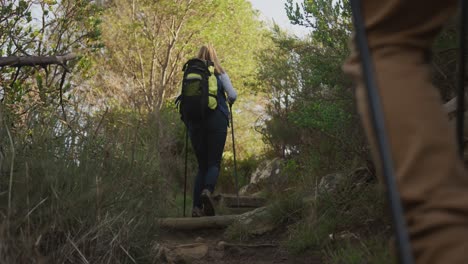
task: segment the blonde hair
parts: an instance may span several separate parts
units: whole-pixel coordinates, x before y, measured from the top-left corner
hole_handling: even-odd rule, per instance
[[[225,73],[225,71],[220,64],[214,47],[210,44],[206,45],[203,45],[199,50],[197,58],[211,61],[214,63],[215,73],[217,75]]]

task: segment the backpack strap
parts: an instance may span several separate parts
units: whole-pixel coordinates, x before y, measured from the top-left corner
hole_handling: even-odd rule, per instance
[[[189,63],[189,61],[187,61],[184,65],[182,69],[183,72],[185,72],[185,70],[186,70]]]
[[[176,107],[179,107],[180,102],[181,104],[182,96],[184,95],[180,94],[176,99],[174,103],[175,103]]]

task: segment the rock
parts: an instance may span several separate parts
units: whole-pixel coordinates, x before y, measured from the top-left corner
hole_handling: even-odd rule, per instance
[[[227,243],[223,241],[219,241],[217,244],[216,249],[222,251],[220,250],[224,250],[224,248],[226,244]]]
[[[343,240],[350,240],[354,239],[358,240],[359,238],[359,236],[355,234],[348,231],[344,231],[339,234],[339,238]]]
[[[344,175],[340,173],[332,173],[322,177],[318,186],[318,193],[321,194],[330,193],[335,192],[340,182],[344,179]]]
[[[265,194],[261,191],[260,191],[253,193],[249,196],[254,197],[260,197],[260,198]]]
[[[281,170],[282,160],[279,158],[274,158],[276,159],[269,160],[262,163],[252,175],[251,178],[250,183],[257,184],[258,184],[267,179],[275,176],[279,175]]]
[[[155,262],[158,263],[181,264],[187,264],[192,263],[197,260],[204,258],[208,253],[209,246],[203,243],[196,243],[190,244],[181,245],[174,247],[168,247],[158,244],[155,247],[156,255],[156,259],[160,262]]]
[[[277,226],[273,221],[270,213],[267,207],[261,207],[249,212],[242,214],[238,219],[237,223],[243,226],[247,230],[248,234],[253,235],[261,235],[265,234],[274,230]]]
[[[259,186],[255,184],[249,183],[249,184],[244,186],[239,189],[239,194],[242,195],[247,195],[261,188]]]
[[[373,183],[377,181],[377,177],[376,177],[375,173],[372,172],[370,168],[366,167],[360,167],[351,172],[347,177],[348,178],[356,185],[360,185],[368,183]]]
[[[243,214],[239,216],[239,222],[245,224],[250,224],[254,219],[256,220],[263,217],[268,216],[269,213],[267,207],[261,207]]]
[[[242,187],[239,191],[241,195],[247,195],[259,192],[265,184],[277,182],[281,179],[281,173],[283,164],[283,160],[279,158],[275,158],[273,159],[262,162],[251,176],[250,181],[248,185]]]
[[[369,184],[373,184],[377,182],[377,178],[371,167],[367,166],[358,168],[347,174],[339,173],[341,172],[332,173],[322,177],[318,185],[317,192],[320,195],[332,193],[337,192],[340,185],[353,188],[358,188],[361,186]]]
[[[351,240],[359,240],[359,236],[355,234],[348,231],[344,231],[337,234],[333,234],[333,233],[328,235],[328,238],[331,240],[350,241]]]
[[[250,234],[254,235],[259,236],[263,235],[272,231],[277,227],[273,222],[269,221],[268,223],[259,224],[255,226],[251,229],[249,231]]]
[[[167,259],[169,263],[186,264],[192,263],[196,260],[200,260],[206,256],[208,252],[208,245],[201,243],[196,243],[192,244],[180,245],[166,253]]]

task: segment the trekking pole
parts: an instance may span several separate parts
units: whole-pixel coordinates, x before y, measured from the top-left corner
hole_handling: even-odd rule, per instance
[[[184,191],[183,210],[183,217],[187,216],[186,215],[186,201],[187,183],[187,178],[188,152],[188,129],[186,126],[185,139],[185,159],[184,178]]]
[[[459,56],[460,60],[459,62],[458,83],[457,106],[457,113],[456,117],[457,123],[457,139],[459,146],[459,154],[463,160],[464,144],[464,123],[465,101],[465,91],[464,84],[466,57],[466,44],[468,11],[468,6],[465,0],[460,1],[461,16],[460,20],[459,49]]]
[[[233,149],[234,165],[235,181],[236,187],[237,203],[238,208],[240,204],[239,197],[239,190],[238,179],[237,168],[236,153],[235,146],[234,127],[233,118],[232,103],[229,103],[230,113],[231,123],[232,141]]]
[[[393,162],[384,124],[384,118],[380,100],[375,79],[375,74],[371,56],[367,41],[363,16],[361,8],[361,1],[357,0],[350,0],[352,10],[353,20],[356,32],[356,36],[357,46],[359,50],[364,76],[365,85],[367,90],[367,97],[369,104],[372,127],[377,140],[378,146],[379,157],[382,163],[383,174],[387,188],[387,195],[392,213],[392,217],[394,224],[394,228],[396,237],[400,263],[405,264],[410,264],[414,263],[408,234],[404,218],[403,211],[396,183]]]

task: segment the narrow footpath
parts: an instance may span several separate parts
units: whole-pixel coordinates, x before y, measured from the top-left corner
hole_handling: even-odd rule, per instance
[[[239,199],[232,195],[219,195],[215,198],[218,215],[211,217],[187,218],[171,218],[157,219],[161,230],[159,242],[156,246],[157,256],[155,263],[182,264],[206,264],[210,263],[223,264],[268,264],[272,263],[281,264],[322,264],[318,253],[312,252],[297,256],[290,255],[281,245],[281,239],[285,232],[276,228],[270,231],[266,225],[263,230],[269,230],[261,232],[247,241],[230,241],[225,234],[226,228],[240,221],[255,221],[257,214],[264,211],[266,202],[262,198],[244,196]]]

